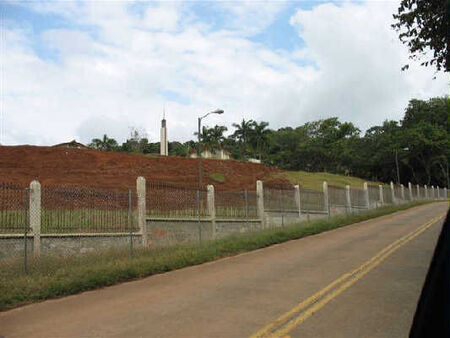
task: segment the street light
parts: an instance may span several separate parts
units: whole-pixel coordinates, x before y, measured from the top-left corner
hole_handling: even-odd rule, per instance
[[[395,152],[395,157],[397,173],[397,183],[400,184],[400,176],[398,160],[398,151],[396,147]],[[401,150],[407,151],[410,149],[407,147],[406,147]]]
[[[213,114],[219,114],[219,115],[224,113],[224,110],[220,109],[216,109],[216,110],[210,112],[201,117],[198,118],[198,150],[197,155],[199,159],[198,166],[198,173],[199,189],[201,195],[202,183],[202,166],[201,145],[201,120],[207,117],[208,115]]]

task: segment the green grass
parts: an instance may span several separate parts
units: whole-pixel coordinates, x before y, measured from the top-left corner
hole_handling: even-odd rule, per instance
[[[209,178],[213,180],[215,182],[220,183],[224,183],[226,182],[226,178],[224,174],[220,173],[213,173],[209,175]]]
[[[350,176],[346,176],[322,172],[289,171],[285,171],[276,175],[276,177],[284,178],[288,180],[293,184],[297,184],[301,187],[314,190],[322,190],[322,185],[325,180],[330,185],[338,187],[345,187],[347,184],[354,188],[362,188],[364,183],[366,180],[359,178]],[[379,182],[367,181],[369,183],[367,184],[377,186],[384,183]]]
[[[430,202],[414,202],[397,206],[390,206],[372,210],[361,214],[320,219],[309,223],[303,223],[282,228],[274,228],[251,233],[239,234],[215,241],[206,241],[201,245],[192,243],[163,248],[147,250],[136,250],[133,257],[129,257],[127,249],[118,249],[63,258],[59,257],[41,257],[39,261],[30,262],[29,275],[24,275],[22,271],[22,263],[20,259],[14,261],[4,262],[0,266],[0,311],[28,303],[77,293],[87,290],[93,289],[186,267],[253,250],[315,234],[420,205]]]

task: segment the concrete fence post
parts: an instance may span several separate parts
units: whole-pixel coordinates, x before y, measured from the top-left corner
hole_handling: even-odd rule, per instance
[[[405,201],[405,189],[403,184],[401,184],[401,200],[404,201]]]
[[[431,199],[435,199],[435,189],[433,185],[431,187]]]
[[[410,181],[408,184],[409,200],[412,201],[413,199],[412,185]]]
[[[257,204],[257,213],[258,217],[261,221],[261,225],[263,229],[266,227],[264,207],[264,199],[263,182],[257,179],[256,184]]]
[[[215,199],[215,193],[214,186],[212,185],[207,185],[207,206],[208,214],[211,218],[212,228],[212,238],[216,240],[216,220]]]
[[[148,241],[146,221],[146,179],[141,176],[136,179],[137,204],[137,221],[140,233],[142,237],[142,247],[148,247]]]
[[[444,199],[448,199],[448,197],[447,188],[444,188]]]
[[[437,188],[437,199],[440,199],[441,198],[440,193],[440,189],[438,185]]]
[[[38,180],[33,180],[30,184],[30,194],[29,198],[30,198],[29,208],[30,226],[32,230],[33,234],[33,253],[36,258],[40,256],[40,251],[41,241],[40,237],[41,233],[41,186]]]
[[[350,189],[350,185],[346,185],[345,187],[346,197],[346,207],[347,213],[351,213],[352,211],[351,196]]]
[[[364,197],[367,210],[368,209],[370,209],[370,200],[369,196],[368,183],[366,182],[364,182],[363,187],[364,193]]]
[[[418,183],[417,186],[417,200],[420,200],[421,196],[420,198],[420,187]]]
[[[326,181],[324,181],[323,184],[324,203],[324,208],[328,215],[329,217],[330,215],[329,196],[328,189],[328,185]]]
[[[301,217],[301,205],[300,194],[300,190],[299,185],[294,185],[295,201],[298,211],[298,216]]]
[[[379,196],[380,204],[382,205],[384,204],[384,200],[383,187],[382,185],[379,185]]]
[[[397,203],[395,195],[394,183],[391,180],[390,184],[391,192],[392,199],[392,203],[395,204]]]
[[[428,189],[427,185],[424,185],[425,194],[424,198],[425,196],[425,199],[428,199]]]

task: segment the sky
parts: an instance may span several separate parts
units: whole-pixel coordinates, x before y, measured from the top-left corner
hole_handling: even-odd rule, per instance
[[[0,143],[4,145],[28,144],[51,145],[74,139],[86,143],[105,134],[123,143],[129,135],[131,127],[140,130],[153,142],[159,141],[160,121],[165,108],[169,141],[186,141],[194,138],[198,117],[218,108],[225,110],[223,115],[210,115],[203,123],[209,126],[226,125],[232,133],[232,123],[247,119],[269,122],[271,129],[304,124],[309,121],[336,116],[342,121],[352,122],[363,131],[388,119],[401,120],[410,98],[424,99],[449,93],[448,73],[436,73],[434,69],[409,60],[407,48],[398,40],[398,34],[390,27],[400,1],[281,1],[187,1],[183,2],[111,1],[54,1],[38,2],[0,1],[1,20],[0,35]],[[411,65],[408,71],[400,71],[406,62]]]

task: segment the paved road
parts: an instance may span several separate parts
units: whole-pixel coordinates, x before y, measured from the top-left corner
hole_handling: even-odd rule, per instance
[[[443,221],[432,224],[428,221],[447,212],[448,203],[435,203],[328,232],[230,258],[77,295],[31,305],[0,313],[0,336],[13,337],[239,337],[277,335],[296,337],[403,337],[407,336],[421,289]]]

